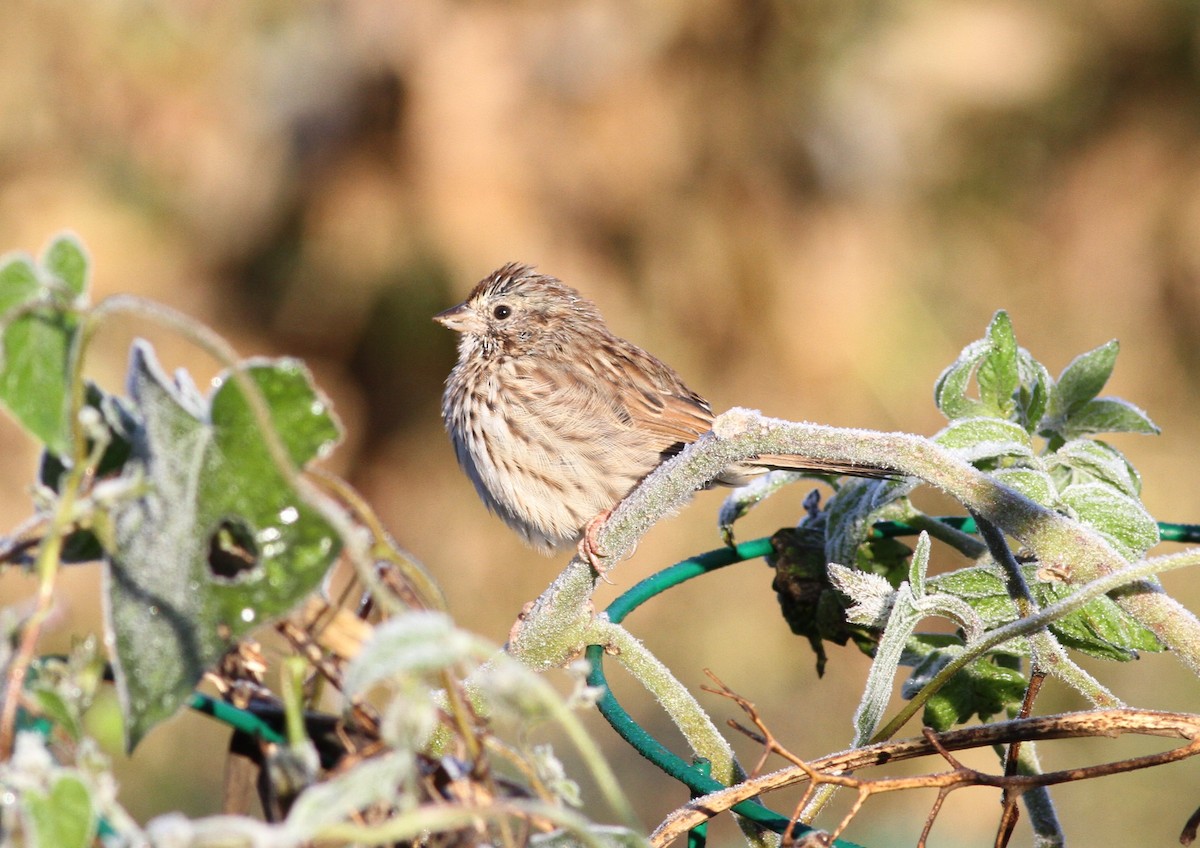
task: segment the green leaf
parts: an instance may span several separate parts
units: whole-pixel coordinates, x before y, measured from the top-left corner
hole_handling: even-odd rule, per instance
[[[941,412],[952,421],[962,418],[983,416],[989,414],[986,405],[968,396],[967,391],[976,366],[986,353],[990,342],[984,338],[967,345],[960,354],[957,360],[941,373],[935,385],[935,402]]]
[[[1097,398],[1089,401],[1068,417],[1061,431],[1064,438],[1070,439],[1085,435],[1102,433],[1123,432],[1151,435],[1156,435],[1161,431],[1143,410],[1124,400],[1117,398]]]
[[[924,724],[940,732],[967,721],[977,714],[985,722],[992,716],[1016,709],[1021,702],[1028,684],[1024,676],[1016,666],[1019,661],[1014,656],[1003,654],[990,654],[964,667],[927,701],[923,718]],[[926,662],[937,662],[935,657]],[[922,670],[919,666],[914,675]]]
[[[1037,431],[1047,408],[1049,396],[1053,385],[1053,381],[1047,369],[1024,349],[1019,349],[1019,360],[1020,384],[1016,395],[1017,421],[1031,434]]]
[[[149,491],[139,499],[118,504],[114,518],[117,545],[107,564],[107,624],[114,638],[116,679],[132,748],[154,724],[172,715],[202,675],[240,635],[291,608],[315,587],[339,552],[339,541],[329,524],[295,492],[271,459],[264,438],[234,380],[223,378],[209,405],[182,376],[173,385],[161,371],[148,344],[135,344],[129,379],[139,429],[134,435],[134,452],[123,474],[143,479]],[[329,448],[338,431],[323,399],[315,392],[304,369],[293,361],[255,362],[245,372],[264,392],[271,416],[291,457],[299,464]]]
[[[270,410],[273,423],[293,462],[298,466],[328,453],[340,438],[339,428],[328,407],[327,401],[315,394],[307,370],[299,360],[289,359],[270,360],[254,359],[244,365],[263,395]],[[224,374],[218,381],[219,386],[212,400],[211,419],[222,433],[259,433],[249,404],[230,376]],[[265,444],[259,436],[258,444],[250,449],[248,458],[261,462],[268,461]],[[245,448],[234,439],[223,442],[232,452],[241,452]]]
[[[73,740],[78,741],[82,735],[82,728],[77,710],[71,707],[59,693],[53,690],[45,688],[35,688],[33,695],[41,714],[50,720],[56,726],[60,728]]]
[[[1045,458],[1045,463],[1053,475],[1061,480],[1060,489],[1072,483],[1097,482],[1104,483],[1131,497],[1139,497],[1141,489],[1141,476],[1119,450],[1103,441],[1087,438],[1082,438],[1066,442],[1056,451]]]
[[[967,602],[979,616],[988,630],[1017,619],[1017,610],[997,565],[987,565],[964,568],[930,577],[928,581],[927,593],[939,592],[955,596]],[[1010,651],[1025,650],[1012,643],[1005,646]],[[1032,571],[1027,572],[1027,580]]]
[[[1101,596],[1088,603],[1082,608],[1052,623],[1049,629],[1064,645],[1100,658],[1121,661],[1137,660],[1139,651],[1158,652],[1165,650],[1154,634],[1126,613],[1109,596]],[[1044,582],[1032,581],[1031,590],[1040,606],[1047,606],[1072,594],[1080,587],[1060,582]]]
[[[825,509],[826,522],[825,562],[851,563],[856,561],[859,546],[869,538],[875,521],[883,518],[885,509],[908,495],[916,485],[915,477],[902,480],[877,480],[855,479],[845,482],[828,502]]]
[[[1063,371],[1049,396],[1048,413],[1051,420],[1057,422],[1064,421],[1089,401],[1098,396],[1111,375],[1119,350],[1118,340],[1113,340],[1075,358]]]
[[[1071,510],[1077,519],[1100,533],[1127,559],[1134,561],[1141,558],[1148,550],[1160,541],[1158,526],[1139,500],[1102,483],[1077,483],[1062,489],[1060,495],[1062,503]]]
[[[1010,319],[1006,312],[998,310],[987,330],[988,350],[978,366],[977,377],[981,401],[996,418],[1008,419],[1012,415],[1015,405],[1013,396],[1018,387],[1019,375],[1016,340]]]
[[[43,255],[42,265],[51,276],[65,284],[70,291],[77,295],[83,295],[87,290],[90,263],[86,251],[77,237],[69,233],[63,233],[56,237],[46,249]]]
[[[0,401],[24,428],[54,453],[66,456],[70,447],[70,429],[68,419],[69,353],[78,324],[74,315],[58,307],[54,295],[46,288],[29,258],[22,254],[12,254],[0,260],[0,330],[3,344],[3,367],[0,371]]]
[[[0,257],[0,315],[35,298],[40,292],[41,287],[31,258],[26,254],[18,252]]]
[[[53,783],[48,794],[30,790],[23,794],[22,800],[29,823],[35,835],[32,844],[46,848],[85,848],[91,844],[96,832],[96,820],[88,787],[80,778],[72,774],[64,774]]]
[[[1014,489],[1039,504],[1053,508],[1057,506],[1058,500],[1057,489],[1050,475],[1043,471],[1027,468],[1003,468],[993,472],[993,476],[1002,483]]]
[[[979,465],[986,465],[1008,458],[1023,460],[1032,460],[1034,456],[1029,434],[1024,428],[1012,422],[990,417],[976,417],[955,420],[934,437],[935,442],[955,452],[968,462]]]
[[[1136,659],[1138,651],[1157,651],[1162,649],[1154,635],[1134,620],[1106,595],[1055,621],[1048,627],[1065,645],[1095,656],[1122,661]],[[972,567],[938,575],[929,579],[929,591],[952,594],[968,602],[989,629],[1017,620],[1017,611],[997,566],[990,565]],[[1045,607],[1071,594],[1080,587],[1069,584],[1039,580],[1037,564],[1023,566],[1022,571],[1038,605]],[[1022,655],[1028,652],[1025,640],[1005,644],[1005,651]]]

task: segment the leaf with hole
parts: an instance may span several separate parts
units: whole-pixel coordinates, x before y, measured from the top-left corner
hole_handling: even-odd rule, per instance
[[[296,491],[272,459],[264,436],[235,380],[226,373],[205,408],[187,381],[171,383],[158,366],[149,345],[140,341],[134,348],[129,378],[134,414],[139,421],[125,475],[139,475],[149,489],[144,496],[118,505],[114,517],[117,546],[106,567],[106,615],[115,650],[116,681],[126,719],[130,748],[155,724],[173,714],[208,667],[214,664],[239,635],[289,610],[317,585],[341,547],[332,527]],[[302,365],[290,360],[248,362],[243,370],[264,395],[271,419],[292,461],[299,467],[336,443],[338,427]]]

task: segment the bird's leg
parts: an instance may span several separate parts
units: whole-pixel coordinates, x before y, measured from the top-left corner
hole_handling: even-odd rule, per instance
[[[601,512],[589,521],[585,528],[578,545],[578,554],[589,563],[598,577],[608,583],[612,584],[607,575],[608,567],[603,561],[608,558],[600,549],[599,542],[596,535],[614,511],[611,507]]]

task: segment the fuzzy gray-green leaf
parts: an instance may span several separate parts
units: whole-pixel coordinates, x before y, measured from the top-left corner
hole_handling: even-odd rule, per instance
[[[1052,508],[1056,506],[1058,500],[1056,487],[1050,475],[1043,471],[1031,468],[1004,468],[993,471],[993,476],[999,481],[1012,488],[1039,504]]]
[[[982,339],[967,345],[960,354],[957,360],[942,372],[935,385],[935,402],[941,412],[951,421],[961,418],[979,416],[989,414],[986,406],[978,400],[968,396],[967,392],[971,378],[980,360],[987,353],[988,339]]]
[[[1119,432],[1127,432],[1139,434],[1156,435],[1161,431],[1149,417],[1147,413],[1128,401],[1118,398],[1097,398],[1086,402],[1068,417],[1061,431],[1064,437],[1068,439],[1084,435]]]
[[[1119,350],[1119,342],[1112,340],[1075,358],[1062,372],[1050,396],[1047,415],[1054,421],[1066,419],[1089,401],[1098,396],[1111,375]]]
[[[293,489],[268,453],[264,436],[235,380],[225,379],[209,401],[194,395],[187,381],[172,383],[160,370],[147,343],[136,344],[130,371],[130,387],[139,424],[126,473],[145,483],[146,495],[120,504],[114,516],[117,544],[107,563],[107,615],[114,648],[114,665],[131,747],[157,722],[172,715],[202,675],[239,635],[290,609],[315,587],[337,555],[341,543],[327,522]],[[286,361],[251,363],[245,373],[263,392],[271,419],[298,466],[325,449],[338,432],[324,402],[298,363]]]
[[[996,313],[987,331],[988,349],[978,366],[977,375],[981,402],[996,418],[1009,419],[1014,408],[1014,397],[1019,381],[1019,372],[1016,340],[1011,321],[1007,313],[1002,310]]]
[[[1071,509],[1079,520],[1093,528],[1111,542],[1123,556],[1132,561],[1139,559],[1160,540],[1157,524],[1138,499],[1130,497],[1112,487],[1098,483],[1085,483],[1068,486],[1060,492],[1061,501]]]
[[[1097,481],[1108,484],[1130,497],[1139,497],[1141,489],[1141,479],[1139,474],[1118,449],[1104,442],[1088,438],[1070,440],[1045,459],[1046,465],[1056,477],[1062,477],[1066,484]]]
[[[955,420],[934,437],[935,442],[955,452],[965,460],[976,464],[985,463],[1008,457],[1025,460],[1033,459],[1033,450],[1028,432],[1022,427],[1009,421],[991,417],[977,417]]]

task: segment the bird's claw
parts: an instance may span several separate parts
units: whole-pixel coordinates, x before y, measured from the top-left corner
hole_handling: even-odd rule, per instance
[[[578,544],[578,552],[581,558],[587,561],[599,578],[612,585],[614,583],[606,576],[609,568],[605,561],[609,558],[601,551],[599,542],[596,536],[613,512],[611,508],[603,511],[588,522]]]

